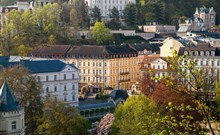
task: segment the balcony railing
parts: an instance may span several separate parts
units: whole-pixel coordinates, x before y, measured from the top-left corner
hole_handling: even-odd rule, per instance
[[[119,83],[124,82],[129,82],[131,80],[129,79],[125,79],[123,80],[119,80]]]
[[[120,75],[125,75],[129,74],[129,72],[120,72]]]

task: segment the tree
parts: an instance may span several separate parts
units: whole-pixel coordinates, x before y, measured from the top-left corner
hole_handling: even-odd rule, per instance
[[[76,30],[78,29],[79,25],[77,12],[74,8],[70,11],[70,23],[72,27]]]
[[[41,89],[40,85],[37,81],[36,83],[36,78],[31,75],[30,74],[27,69],[21,66],[22,65],[18,65],[16,66],[5,69],[3,68],[1,68],[2,72],[0,79],[0,80],[2,84],[5,79],[3,78],[6,78],[6,80],[11,89],[18,100],[20,105],[20,106],[25,108],[25,118],[26,134],[34,134],[34,133],[37,128],[37,122],[38,118],[40,118],[42,114],[42,108]]]
[[[190,96],[195,102],[198,106],[198,108],[201,112],[202,115],[205,122],[208,126],[210,131],[213,135],[215,134],[213,128],[211,124],[211,122],[213,119],[214,121],[212,112],[213,112],[212,108],[207,105],[208,104],[210,100],[209,95],[215,90],[216,76],[213,76],[212,71],[213,73],[213,69],[205,69],[207,68],[202,69],[196,68],[197,62],[197,61],[193,59],[194,58],[186,55],[184,55],[179,57],[175,51],[174,53],[174,57],[168,57],[168,62],[172,65],[172,69],[176,74],[172,76],[168,76],[166,79],[168,86],[177,92],[186,94]],[[185,84],[186,88],[182,90],[182,85],[183,87]],[[172,82],[176,82],[175,84]]]
[[[112,128],[112,134],[118,134],[122,135],[133,134],[131,135],[138,134],[154,134],[159,133],[160,129],[157,121],[159,117],[157,114],[158,113],[158,109],[156,103],[148,98],[144,96],[139,96],[137,97],[129,97],[124,104],[125,105],[120,104],[116,109],[114,114],[115,118],[111,130]]]
[[[112,126],[112,134],[118,134],[122,135],[131,134],[183,134],[198,134],[201,130],[199,123],[194,122],[190,122],[194,119],[191,115],[186,114],[185,111],[187,112],[192,111],[195,109],[189,105],[187,105],[183,104],[175,106],[170,101],[164,110],[164,108],[160,108],[151,98],[146,97],[142,95],[143,96],[135,97],[129,97],[126,101],[124,105],[119,105],[116,109],[114,116],[115,114],[115,119]]]
[[[119,18],[120,18],[118,9],[115,7],[113,7],[110,11],[109,17],[112,19],[108,22],[108,27],[115,29],[118,29],[120,26],[120,22]]]
[[[35,15],[35,20],[34,20],[40,33],[38,33],[42,35],[42,39],[44,37],[47,37],[52,34],[55,35],[58,33],[60,18],[61,10],[61,6],[60,8],[59,4],[55,3],[56,4],[48,4],[42,7],[38,8],[33,11]],[[46,11],[48,12],[45,12]]]
[[[100,22],[101,20],[101,13],[100,9],[96,6],[91,10],[91,15],[90,13],[92,23],[94,23],[98,21]]]
[[[135,4],[130,4],[126,5],[126,6],[123,11],[123,17],[125,22],[128,27],[134,27],[136,24],[136,14],[137,10],[136,9]]]
[[[77,112],[76,108],[70,106],[66,106],[63,102],[59,101],[56,101],[49,99],[45,102],[44,107],[44,113],[43,117],[39,119],[39,125],[37,129],[37,133],[41,135],[52,135],[50,134],[57,135],[88,135],[86,120],[86,119],[79,115],[78,110]]]
[[[94,26],[91,31],[92,36],[93,40],[94,38],[98,44],[101,44],[108,43],[109,40],[112,40],[113,37],[112,36],[110,33],[109,29],[105,27],[105,26],[104,22],[96,22]]]

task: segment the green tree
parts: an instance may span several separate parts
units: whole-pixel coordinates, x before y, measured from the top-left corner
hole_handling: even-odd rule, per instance
[[[107,28],[106,27],[104,23],[105,22],[96,22],[94,26],[91,31],[92,37],[95,41],[96,40],[97,43],[100,44],[108,43],[108,41],[112,40],[113,37],[112,36],[110,33],[110,30]]]
[[[199,123],[193,122],[191,121],[194,121],[194,117],[189,114],[191,113],[185,113],[187,112],[191,112],[195,110],[195,108],[189,105],[182,104],[178,105],[175,105],[170,102],[167,104],[166,108],[164,108],[160,106],[150,98],[142,95],[143,96],[135,97],[129,97],[126,101],[124,105],[119,105],[116,109],[114,116],[115,116],[115,119],[112,126],[112,134],[118,134],[122,135],[131,134],[167,134],[173,134],[171,135],[183,133],[184,134],[198,134],[201,130]]]
[[[137,12],[135,4],[129,4],[124,8],[123,13],[123,17],[125,22],[128,27],[133,28],[135,27],[136,23],[136,14],[137,16],[136,12]]]
[[[118,9],[115,7],[113,7],[110,11],[110,12],[109,16],[111,20],[108,22],[108,27],[112,29],[118,29],[120,26],[120,17]]]
[[[91,19],[92,22],[90,23],[94,23],[98,21],[100,22],[101,20],[101,11],[100,10],[96,5],[91,11],[90,15]]]
[[[114,112],[115,119],[112,126],[111,131],[112,129],[112,134],[128,135],[128,134],[132,135],[137,134],[154,134],[159,133],[160,130],[158,121],[159,115],[156,114],[160,111],[158,111],[158,107],[154,101],[144,96],[140,96],[136,97],[129,97],[124,104],[125,105],[120,104],[116,109],[115,114]]]
[[[78,111],[73,107],[67,106],[62,102],[58,101],[54,101],[50,99],[46,101],[44,105],[44,113],[43,117],[38,120],[40,121],[38,121],[40,125],[38,126],[37,133],[41,135],[41,134],[44,135],[88,135],[86,120],[86,119],[79,115]]]
[[[48,4],[42,7],[40,7],[38,8],[33,11],[35,15],[35,20],[34,20],[39,31],[39,35],[40,34],[42,35],[41,38],[46,37],[52,34],[56,35],[58,32],[60,19],[61,9],[60,5],[56,3],[52,4]],[[45,38],[47,39],[49,38]]]

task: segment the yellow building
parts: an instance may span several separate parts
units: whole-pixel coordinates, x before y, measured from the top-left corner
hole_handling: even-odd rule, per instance
[[[67,63],[71,63],[75,65],[79,70],[79,74],[80,78],[79,77],[80,86],[82,87],[84,86],[90,88],[97,88],[99,89],[109,87],[116,89],[116,88],[125,89],[125,90],[130,89],[131,86],[137,79],[138,66],[137,59],[138,52],[126,45],[118,46],[101,46],[89,45],[85,45],[83,46],[72,46],[70,50],[68,51],[66,61]]]
[[[109,89],[131,89],[132,84],[136,83],[139,79],[139,73],[140,65],[145,55],[155,53],[155,50],[159,50],[155,48],[156,47],[148,44],[141,44],[137,45],[110,45],[106,46],[90,45],[75,45],[73,46],[63,45],[43,46],[36,49],[29,54],[29,56],[36,57],[50,58],[57,59],[61,59],[65,61],[69,64],[74,64],[79,70],[79,90],[87,89],[94,90],[106,88]]]

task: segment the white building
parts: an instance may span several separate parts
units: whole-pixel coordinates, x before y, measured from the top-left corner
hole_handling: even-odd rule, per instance
[[[78,69],[72,64],[67,64],[59,60],[42,60],[34,61],[26,60],[22,60],[19,62],[9,62],[9,66],[20,64],[28,69],[34,77],[36,77],[37,81],[40,82],[42,89],[42,97],[44,98],[48,96],[52,97],[56,100],[61,100],[68,104],[72,106],[78,106]]]
[[[24,109],[20,107],[18,102],[15,97],[12,93],[8,87],[7,83],[4,82],[4,83],[0,90],[0,134],[3,135],[23,135],[25,134],[24,117]]]
[[[96,5],[101,11],[101,13],[102,17],[107,18],[108,18],[108,14],[109,15],[111,9],[113,9],[113,7],[116,7],[121,15],[122,13],[122,12],[127,4],[131,3],[135,3],[135,0],[85,0],[86,4],[88,5],[90,9],[93,9]]]

